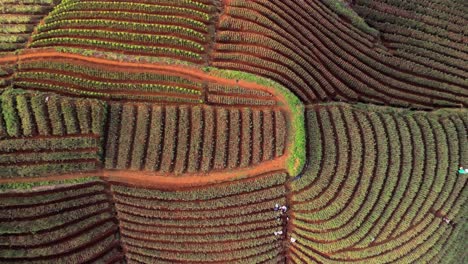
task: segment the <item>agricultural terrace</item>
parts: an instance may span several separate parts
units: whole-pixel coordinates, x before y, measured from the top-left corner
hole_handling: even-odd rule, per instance
[[[295,93],[303,102],[312,103],[335,101],[360,102],[426,109],[441,107],[466,107],[468,102],[467,61],[468,47],[463,35],[466,29],[466,5],[460,1],[444,1],[428,0],[412,2],[398,0],[376,1],[367,0],[345,1],[338,0],[308,1],[286,0],[281,1],[259,0],[227,0],[217,26],[216,42],[211,57],[211,64],[216,67],[244,71],[275,80]]]
[[[62,0],[37,28],[37,32],[33,35],[30,47],[34,48],[41,47],[76,47],[88,49],[119,52],[137,55],[145,55],[180,59],[200,64],[204,63],[210,40],[210,27],[215,9],[212,4],[201,1],[183,0],[174,2],[165,0],[141,1],[108,1],[86,0]]]
[[[25,48],[31,40],[31,35],[36,27],[40,22],[54,7],[59,1],[57,0],[25,0],[21,1],[13,0],[0,0],[0,55],[2,55],[14,52],[19,49]]]
[[[117,0],[0,0],[0,263],[162,263],[335,264],[351,263],[374,264],[468,263],[468,146],[468,48],[466,36],[468,7],[463,0]]]
[[[55,262],[66,263],[124,263],[125,258],[120,243],[118,222],[115,216],[115,209],[109,191],[109,184],[95,178],[88,178],[84,180],[76,181],[49,182],[55,186],[33,187],[17,184],[14,191],[0,191],[1,204],[0,209],[0,263],[51,263]]]
[[[40,160],[34,152],[25,165],[31,164],[37,167],[39,160],[46,167],[38,171],[29,167],[24,171],[16,172],[19,159],[12,157],[4,163],[10,176],[31,176],[43,176],[57,172],[112,170],[126,170],[152,172],[156,175],[203,174],[241,168],[245,175],[256,175],[249,170],[263,170],[262,164],[273,169],[287,169],[293,177],[301,171],[305,161],[304,136],[304,110],[301,102],[285,88],[271,81],[244,73],[205,67],[160,64],[154,63],[124,62],[103,58],[96,58],[83,55],[45,50],[41,52],[25,52],[11,59],[17,61],[17,71],[13,78],[13,90],[5,90],[2,101],[6,135],[14,140],[20,137],[28,137],[38,142],[37,137],[50,134],[58,140],[89,134],[88,124],[97,114],[75,103],[69,106],[57,98],[80,102],[84,99],[102,105],[95,129],[90,136],[96,138],[93,146],[86,146],[85,150],[92,148],[102,159],[88,160],[84,149],[72,149],[73,156],[68,159],[58,153],[52,158],[49,151],[66,152],[73,146],[43,149],[48,160]],[[20,99],[9,94],[27,93],[22,90],[33,92],[33,96],[24,96]],[[53,162],[60,163],[61,167],[54,171],[46,172]],[[75,164],[74,158],[94,165],[85,167]],[[15,148],[7,150],[15,156]],[[33,151],[34,145],[23,151]],[[63,169],[65,161],[70,165]],[[47,96],[52,93],[61,95]]]
[[[291,182],[291,220],[288,226],[290,234],[299,240],[290,249],[292,263],[342,263],[346,262],[397,263],[457,263],[457,256],[450,253],[456,243],[464,243],[462,239],[466,235],[465,220],[468,191],[467,177],[457,173],[458,165],[468,162],[467,134],[468,114],[465,110],[440,110],[433,112],[417,112],[399,109],[362,105],[355,106],[344,104],[322,104],[307,109],[308,149],[313,155],[309,156],[309,165],[300,179]]]

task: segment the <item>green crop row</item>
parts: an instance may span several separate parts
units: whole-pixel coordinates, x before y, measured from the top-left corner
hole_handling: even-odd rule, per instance
[[[189,89],[176,86],[165,85],[155,84],[139,84],[114,82],[96,81],[91,79],[87,79],[79,77],[75,77],[70,75],[45,72],[18,72],[16,76],[17,79],[55,80],[64,83],[72,84],[74,86],[80,86],[86,89],[93,89],[97,91],[131,91],[138,90],[146,92],[172,92],[190,94],[201,95],[200,91],[193,89]]]
[[[115,228],[103,230],[97,229],[91,233],[86,233],[73,240],[67,240],[67,243],[58,243],[63,246],[55,248],[51,247],[43,247],[31,248],[25,247],[29,250],[19,249],[12,249],[4,251],[0,259],[6,262],[14,262],[19,260],[26,261],[31,261],[44,260],[38,263],[46,263],[51,261],[55,261],[69,263],[78,263],[90,261],[100,260],[100,256],[104,255],[108,251],[112,250],[116,245],[118,238]]]
[[[5,208],[2,208],[2,216],[5,218],[10,218],[11,220],[15,220],[20,221],[25,218],[33,218],[38,216],[56,213],[67,209],[82,205],[93,204],[91,203],[106,201],[107,197],[106,193],[100,192],[101,193],[91,194],[85,197],[71,197],[71,199],[65,200],[59,200],[52,203],[42,204],[37,204],[31,207],[15,207],[13,206]]]
[[[54,4],[56,0],[22,0],[21,3],[21,4],[26,5],[52,5]],[[4,4],[18,4],[18,1],[16,0],[2,0],[1,3]]]
[[[100,179],[97,177],[83,177],[81,178],[52,181],[22,182],[14,183],[8,183],[0,184],[0,191],[4,191],[6,192],[14,190],[30,190],[36,187],[44,186],[59,185],[75,185],[97,181]],[[36,202],[43,201],[49,201],[62,196],[58,195],[48,195],[43,196],[41,195],[33,196],[32,198],[28,197],[23,197],[19,203],[16,197],[12,199],[4,197],[1,197],[1,192],[0,194],[1,199],[3,205],[28,204],[32,204]],[[71,194],[76,194],[78,190],[74,190]],[[68,191],[62,191],[66,193]]]
[[[274,100],[265,100],[261,99],[253,98],[238,97],[234,95],[226,95],[208,94],[208,102],[219,105],[227,105],[258,106],[274,106],[278,103]]]
[[[69,149],[71,150],[85,147],[95,147],[97,144],[97,139],[93,137],[89,137],[77,135],[72,137],[63,138],[59,137],[39,139],[32,139],[24,138],[9,140],[4,140],[0,141],[0,151],[5,152],[9,152],[13,153],[16,151],[28,150],[35,151],[48,150]]]
[[[2,26],[4,27],[0,28],[0,33],[7,34],[23,34],[30,33],[34,30],[34,25],[14,24],[9,25],[7,24],[2,24],[1,19],[0,20],[0,24],[4,25]],[[9,41],[12,42],[25,42],[29,39],[22,35],[20,36],[16,36],[15,39],[17,41]],[[13,35],[10,35],[9,39],[13,38]]]
[[[203,132],[205,128],[204,120],[203,115],[204,113],[201,107],[196,106],[191,109],[191,118],[190,125],[191,123],[190,131],[191,129],[190,136],[190,145],[188,150],[189,154],[188,153],[189,158],[187,164],[187,172],[192,173],[197,172],[200,168],[200,163],[202,152],[201,148],[204,141],[203,138],[204,134]]]
[[[172,201],[185,201],[204,200],[208,200],[227,196],[247,192],[255,191],[282,184],[286,181],[287,175],[286,173],[270,173],[268,176],[266,175],[259,177],[254,181],[246,184],[242,180],[230,182],[229,184],[222,184],[214,188],[212,187],[202,187],[191,190],[174,192],[160,190],[142,189],[137,189],[129,187],[117,185],[113,185],[112,188],[113,192],[122,193],[146,199],[154,199]]]
[[[229,134],[227,140],[227,147],[228,151],[227,164],[226,169],[233,169],[239,166],[240,161],[241,141],[242,135],[241,124],[242,120],[241,119],[241,115],[240,110],[237,109],[229,111]]]
[[[147,132],[154,127],[149,127],[150,118],[151,112],[148,106],[139,105],[137,106],[135,123],[135,133],[133,146],[133,150],[130,156],[131,156],[130,168],[133,170],[141,170],[143,166],[144,161],[145,153],[148,147],[146,143]]]
[[[160,168],[161,172],[166,173],[173,171],[175,161],[178,136],[178,126],[179,112],[179,108],[175,106],[170,106],[165,108],[164,131],[165,132],[163,140],[163,144],[161,152],[161,161]]]
[[[9,163],[7,164],[12,164],[26,162],[52,162],[50,163],[56,162],[86,159],[88,160],[97,158],[96,154],[96,150],[83,151],[77,152],[71,152],[66,150],[64,151],[58,151],[51,153],[39,153],[17,154],[0,154],[0,163],[4,164]]]
[[[98,19],[71,19],[67,20],[62,20],[48,23],[38,26],[38,34],[33,35],[33,40],[68,34],[87,36],[98,36],[110,38],[113,37],[124,40],[143,41],[149,41],[157,43],[164,43],[164,36],[155,36],[158,35],[173,34],[180,35],[180,37],[176,38],[168,36],[168,39],[175,42],[184,43],[189,47],[194,45],[194,43],[183,38],[184,37],[195,39],[200,42],[205,42],[205,35],[195,30],[181,26],[158,24],[137,23],[137,22],[118,21]],[[103,29],[101,31],[97,30],[86,29],[86,27],[101,28]],[[143,33],[151,34],[154,38],[148,39],[149,35]],[[108,29],[114,29],[120,31],[108,31]],[[130,34],[133,32],[138,32],[138,34]],[[76,29],[76,27],[85,29]],[[198,48],[202,48],[200,44]]]
[[[110,71],[97,67],[79,65],[71,63],[48,61],[47,62],[41,61],[31,61],[29,62],[23,62],[18,65],[18,69],[21,71],[47,71],[60,69],[61,72],[79,73],[83,75],[89,75],[91,77],[100,79],[104,78],[110,81],[113,80],[126,80],[124,81],[132,80],[136,82],[146,82],[150,81],[171,82],[179,84],[182,86],[193,86],[197,88],[202,88],[202,82],[195,82],[182,76],[165,74],[159,74],[148,72],[133,73],[122,71]]]
[[[235,206],[244,206],[252,203],[252,194],[248,193],[242,193],[215,199],[199,201],[182,201],[158,199],[159,198],[146,199],[146,203],[140,204],[141,198],[133,196],[133,195],[120,189],[113,192],[114,199],[120,203],[131,205],[138,205],[143,208],[151,210],[185,211],[190,212],[194,210],[201,210],[209,208],[210,210],[225,209]],[[255,202],[265,202],[277,199],[282,199],[282,198],[286,191],[285,186],[281,184],[269,186],[255,192]]]
[[[206,211],[195,211],[191,210],[187,211],[178,211],[176,215],[173,210],[166,210],[162,209],[156,210],[144,208],[126,203],[116,203],[117,210],[131,214],[145,216],[162,220],[170,220],[174,221],[186,219],[194,219],[216,221],[226,218],[232,218],[244,215],[246,216],[266,211],[271,208],[272,203],[279,199],[275,199],[274,201],[258,202],[243,206],[237,206],[238,210],[232,210],[232,208],[222,208],[215,210],[210,210],[209,216],[206,215]],[[186,238],[180,237],[182,239]]]
[[[210,19],[210,14],[188,8],[185,8],[167,5],[166,6],[160,5],[145,4],[141,3],[131,2],[89,2],[85,1],[73,2],[65,1],[56,7],[50,14],[52,16],[58,14],[62,12],[77,11],[90,10],[103,10],[105,11],[110,10],[129,11],[145,13],[160,14],[169,14],[173,15],[177,14],[184,15],[189,15],[203,22],[208,22]]]
[[[42,5],[22,5],[18,4],[12,5],[13,4],[9,4],[5,5],[2,5],[2,13],[9,14],[25,14],[32,15],[36,14],[41,15],[47,13],[51,8],[50,6]]]
[[[213,161],[213,170],[225,169],[226,165],[228,152],[229,150],[225,147],[228,143],[229,131],[228,124],[229,113],[226,109],[222,108],[216,108],[216,132],[215,149],[215,153]]]
[[[13,34],[10,32],[9,31],[7,35],[0,35],[0,42],[5,43],[23,43],[27,41],[28,40],[27,36]]]
[[[199,168],[201,172],[208,172],[213,166],[213,160],[215,144],[215,139],[216,132],[215,121],[215,108],[208,108],[203,111],[203,118],[204,126],[202,146],[201,157],[199,157],[200,161],[199,162]]]
[[[135,111],[135,105],[125,104],[123,106],[121,118],[118,121],[122,123],[120,132],[119,136],[117,161],[116,168],[121,170],[125,169],[129,166],[131,157],[131,150],[134,144],[142,144],[139,142],[134,142],[134,135],[133,133],[135,125],[136,118]]]
[[[154,23],[163,24],[176,24],[180,26],[185,26],[199,30],[205,32],[208,30],[206,24],[197,20],[180,16],[139,13],[120,11],[91,10],[90,10],[85,12],[81,11],[67,11],[56,14],[45,18],[45,23],[52,23],[64,20],[67,21],[75,19],[77,20],[88,19],[114,19],[117,17],[121,20],[132,20],[136,21],[149,23],[154,24]],[[2,21],[0,18],[0,23]]]
[[[80,161],[68,163],[48,163],[37,165],[34,164],[30,165],[19,165],[13,164],[0,167],[0,174],[1,178],[35,177],[38,176],[72,173],[81,172],[89,172],[94,171],[98,169],[97,164],[97,159],[92,160]]]
[[[8,222],[3,222],[0,231],[1,234],[13,234],[30,233],[34,234],[39,232],[43,230],[58,228],[62,225],[77,219],[77,216],[86,216],[88,217],[94,214],[97,214],[104,211],[109,211],[110,209],[109,203],[104,201],[100,203],[96,204],[91,203],[86,206],[81,206],[77,208],[73,208],[70,210],[66,210],[60,213],[52,214],[44,216],[40,218],[28,220],[12,220]]]
[[[163,139],[164,131],[165,112],[163,107],[155,105],[151,107],[151,119],[150,128],[149,134],[147,140],[147,146],[146,161],[144,169],[146,170],[153,171],[160,169],[161,154],[163,146],[162,143]]]
[[[166,7],[171,7],[175,6],[176,7],[180,6],[186,8],[190,8],[201,9],[205,11],[209,11],[212,9],[212,5],[206,4],[200,1],[187,0],[183,0],[179,1],[176,3],[172,3],[171,1],[165,0],[153,0],[149,3],[152,5],[160,5]],[[94,3],[97,1],[93,0],[86,0],[82,1],[74,0],[66,0],[62,2],[65,4],[86,2],[89,3]],[[124,3],[138,4],[139,3],[135,3],[122,1]],[[120,2],[110,2],[113,3],[122,3]]]
[[[180,57],[197,61],[201,60],[200,54],[189,51],[171,48],[157,47],[150,47],[143,45],[137,45],[108,41],[104,41],[92,39],[84,39],[69,37],[64,37],[60,38],[51,38],[38,40],[32,43],[31,47],[63,46],[72,45],[76,45],[93,46],[98,48],[114,50],[121,50],[131,52],[137,52],[150,53],[154,55],[156,54],[162,56],[173,56]]]
[[[174,165],[174,174],[179,175],[186,171],[186,165],[188,161],[191,157],[187,156],[188,150],[190,146],[188,145],[193,143],[189,142],[192,131],[193,133],[191,126],[194,124],[191,124],[189,119],[191,114],[191,107],[185,106],[179,107],[179,111],[177,123],[178,123],[177,144]]]
[[[19,88],[30,89],[30,90],[49,91],[74,95],[83,95],[87,97],[97,98],[102,99],[114,99],[112,100],[126,99],[150,101],[178,102],[191,103],[202,103],[201,99],[189,97],[171,97],[160,95],[150,95],[128,94],[113,94],[97,92],[71,88],[64,86],[54,85],[46,83],[27,81],[16,81],[15,86]]]
[[[198,52],[202,53],[204,49],[202,45],[196,42],[178,37],[159,35],[123,32],[123,31],[109,33],[109,29],[102,29],[56,29],[34,35],[31,47],[35,47],[37,42],[47,42],[49,40],[53,43],[64,38],[65,42],[70,37],[84,41],[88,39],[93,40],[100,39],[105,39],[105,41],[115,42],[122,45],[128,45],[133,46],[132,42],[140,46],[146,46],[155,50],[158,48],[175,46],[181,48],[176,48],[182,52],[191,52],[193,53]],[[90,40],[89,44],[94,44],[96,43]]]
[[[236,95],[248,95],[258,97],[267,97],[264,99],[271,98],[274,96],[272,94],[266,91],[252,89],[248,89],[244,87],[240,86],[232,86],[216,84],[212,83],[208,83],[208,91],[214,93],[224,93]]]
[[[252,121],[253,125],[252,132],[252,164],[256,165],[256,164],[260,163],[262,155],[263,150],[262,147],[264,138],[263,131],[263,124],[264,126],[263,117],[263,112],[254,109],[252,112]]]

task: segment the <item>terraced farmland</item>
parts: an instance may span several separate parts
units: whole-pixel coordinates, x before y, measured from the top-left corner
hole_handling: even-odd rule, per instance
[[[296,264],[371,263],[431,263],[452,264],[467,263],[468,218],[468,84],[467,5],[463,1],[349,0],[120,0],[0,0],[0,263],[292,263]]]
[[[53,262],[80,263],[88,262],[103,263],[110,262],[123,264],[125,259],[119,241],[119,229],[112,202],[110,198],[108,185],[100,181],[92,180],[86,183],[58,185],[50,188],[39,189],[32,191],[17,191],[5,193],[0,193],[2,204],[0,205],[2,234],[0,241],[0,262],[9,263],[25,262],[32,263],[49,263]]]
[[[2,0],[0,3],[1,7],[0,14],[0,55],[9,53],[19,49],[25,48],[30,40],[32,34],[35,28],[40,22],[53,8],[58,1],[56,0],[26,0],[22,1],[10,0]]]
[[[463,236],[464,214],[467,195],[467,178],[451,170],[468,160],[467,112],[458,110],[437,111],[432,113],[414,112],[377,107],[355,107],[344,104],[319,105],[307,111],[308,126],[310,130],[309,147],[316,155],[311,157],[309,168],[305,170],[302,178],[291,183],[292,219],[290,225],[292,236],[296,236],[299,240],[291,249],[292,256],[296,263],[334,263],[368,261],[376,263],[398,262],[405,263],[431,263],[437,260],[442,261],[448,249],[449,237],[455,238]],[[451,222],[446,224],[445,218]]]

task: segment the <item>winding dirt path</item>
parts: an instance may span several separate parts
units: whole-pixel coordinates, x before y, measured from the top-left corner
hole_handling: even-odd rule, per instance
[[[158,189],[177,190],[183,188],[198,187],[210,184],[224,182],[241,178],[248,178],[270,172],[282,170],[286,169],[286,164],[287,154],[270,161],[263,162],[257,165],[241,169],[231,170],[225,170],[220,172],[188,174],[187,176],[175,176],[170,174],[156,173],[140,171],[99,170],[91,172],[82,172],[31,178],[20,178],[0,179],[0,184],[11,183],[21,183],[45,181],[51,181],[72,179],[97,176],[110,181],[129,184],[133,186],[142,187],[157,187]]]
[[[208,81],[230,86],[239,86],[252,89],[266,91],[274,95],[282,103],[279,105],[289,112],[286,106],[287,102],[285,98],[271,87],[260,85],[259,84],[242,80],[233,80],[212,75],[194,67],[178,65],[174,65],[155,63],[146,63],[124,62],[92,57],[88,57],[83,55],[57,52],[58,51],[49,50],[31,53],[25,53],[18,55],[11,55],[0,58],[0,64],[19,62],[22,60],[46,60],[50,58],[59,59],[67,59],[96,64],[116,68],[123,68],[131,70],[140,70],[150,71],[165,72],[172,75],[175,73],[203,81]]]

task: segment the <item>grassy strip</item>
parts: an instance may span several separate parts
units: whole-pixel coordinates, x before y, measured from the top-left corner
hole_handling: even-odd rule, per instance
[[[8,183],[0,184],[0,191],[12,190],[17,189],[29,190],[35,187],[53,185],[72,184],[76,184],[99,180],[99,177],[95,176],[91,176],[93,177],[87,177],[71,179],[55,180],[46,181],[30,182],[24,182]]]
[[[287,106],[291,113],[292,120],[291,121],[291,129],[290,127],[291,134],[289,150],[289,156],[287,160],[287,170],[292,177],[297,176],[302,170],[306,161],[306,138],[304,110],[304,106],[300,100],[290,91],[286,88],[271,80],[248,73],[238,71],[226,70],[222,70],[212,67],[206,67],[202,69],[211,75],[231,79],[239,80],[239,79],[265,86],[273,88],[276,92],[286,100]]]

